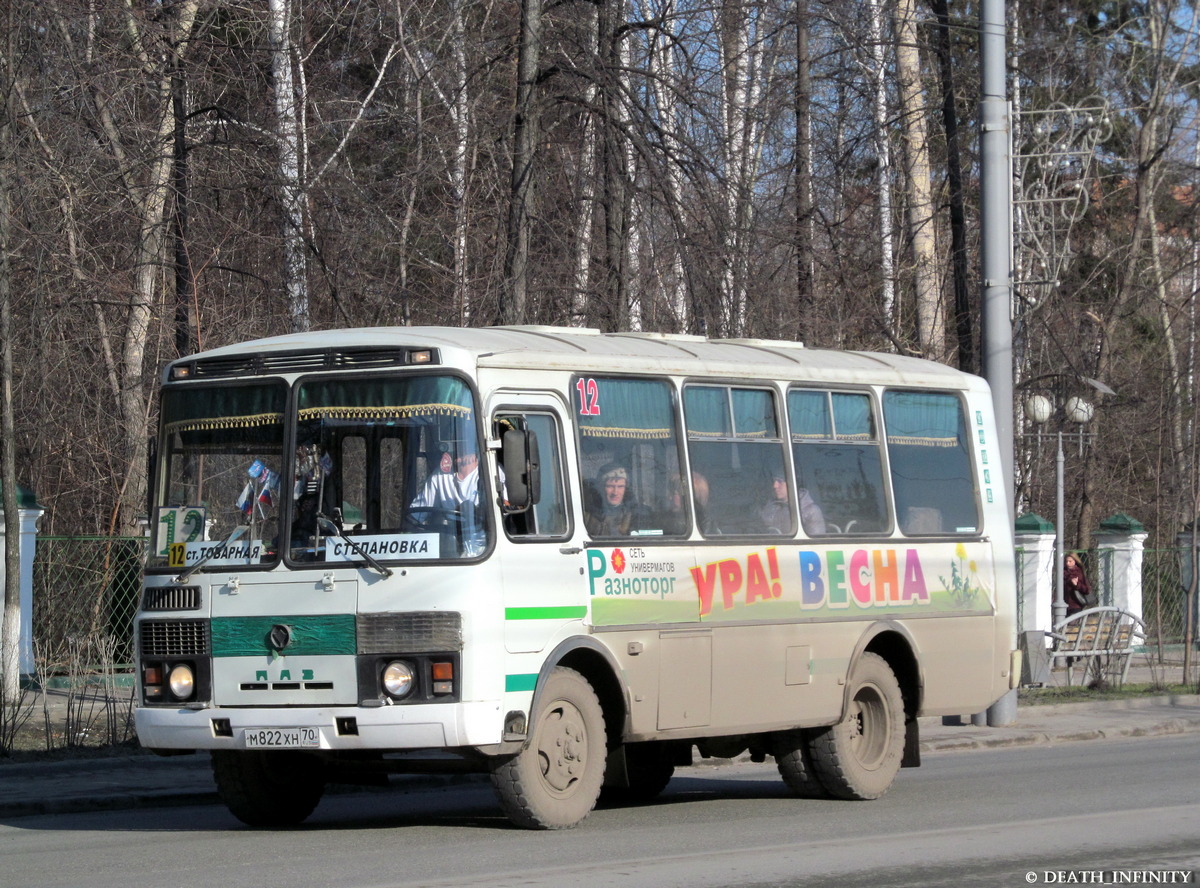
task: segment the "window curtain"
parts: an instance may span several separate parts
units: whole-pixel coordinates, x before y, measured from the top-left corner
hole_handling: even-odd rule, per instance
[[[587,405],[588,413],[580,413],[577,417],[581,437],[600,438],[618,438],[642,440],[669,439],[675,434],[670,387],[661,381],[597,378],[594,406],[590,401]]]
[[[889,445],[913,445],[937,447],[955,447],[965,443],[965,434],[960,401],[952,394],[924,392],[893,392],[884,394],[884,417]]]
[[[299,422],[319,420],[382,421],[406,420],[425,417],[447,416],[469,421],[473,415],[473,404],[470,390],[464,382],[455,377],[427,377],[356,380],[336,379],[312,381],[301,386],[298,397]]]

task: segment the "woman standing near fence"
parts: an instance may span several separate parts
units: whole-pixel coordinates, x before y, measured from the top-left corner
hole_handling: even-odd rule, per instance
[[[1066,606],[1066,613],[1068,617],[1094,604],[1090,586],[1083,568],[1076,555],[1072,554],[1067,554],[1064,559],[1064,598]]]

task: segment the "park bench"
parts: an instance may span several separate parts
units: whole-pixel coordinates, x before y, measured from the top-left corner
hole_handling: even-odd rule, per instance
[[[1049,655],[1052,667],[1059,660],[1066,668],[1068,687],[1073,683],[1073,669],[1082,661],[1084,668],[1084,684],[1097,681],[1120,687],[1124,683],[1135,648],[1144,641],[1145,633],[1143,622],[1133,614],[1116,607],[1104,606],[1090,608],[1073,614],[1056,625],[1048,635],[1055,640]]]

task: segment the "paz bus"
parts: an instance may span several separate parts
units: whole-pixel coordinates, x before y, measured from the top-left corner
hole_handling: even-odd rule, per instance
[[[935,363],[894,355],[809,349],[790,342],[527,326],[466,329],[427,327],[357,329],[288,335],[218,348],[174,361],[164,369],[150,496],[152,539],[135,629],[138,664],[136,727],[141,744],[163,754],[209,749],[219,794],[236,817],[251,825],[297,825],[314,810],[328,782],[387,782],[390,774],[440,770],[488,772],[505,815],[527,828],[571,828],[588,816],[598,798],[650,799],[697,757],[772,759],[796,795],[870,800],[887,792],[901,767],[919,765],[918,716],[979,713],[1016,685],[1014,547],[989,391],[983,380]]]

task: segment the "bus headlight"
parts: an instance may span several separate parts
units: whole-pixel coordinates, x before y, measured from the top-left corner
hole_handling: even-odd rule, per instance
[[[397,660],[389,662],[383,670],[382,679],[383,688],[392,697],[401,698],[409,694],[413,687],[414,681],[414,675],[412,667],[407,662]]]
[[[178,664],[171,668],[168,678],[168,685],[173,696],[180,700],[187,700],[193,695],[195,687],[195,676],[192,668],[186,664]]]

